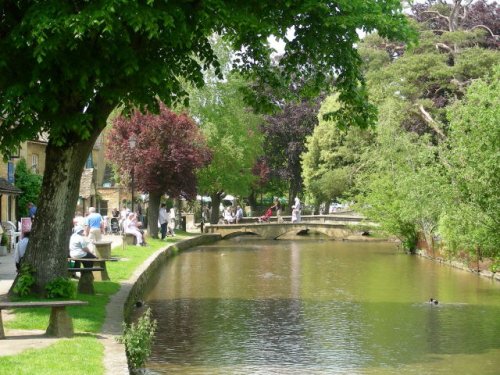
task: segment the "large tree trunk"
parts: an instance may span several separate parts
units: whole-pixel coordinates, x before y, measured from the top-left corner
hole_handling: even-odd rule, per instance
[[[84,165],[93,148],[95,141],[106,125],[106,120],[114,106],[110,103],[106,103],[96,96],[95,100],[88,106],[86,114],[93,118],[92,127],[88,129],[89,133],[88,139],[84,140],[68,131],[63,145],[57,145],[50,136],[46,151],[45,169],[37,211],[30,235],[30,239],[24,259],[24,263],[33,266],[35,281],[32,291],[37,294],[44,296],[46,294],[45,287],[48,283],[59,277],[68,277],[67,267],[67,258],[69,254],[69,238],[71,234],[72,221],[79,195],[80,181]],[[11,290],[15,285],[15,281]]]
[[[148,218],[148,224],[149,222],[148,231],[150,238],[158,238],[158,223],[160,203],[162,194],[158,193],[154,193],[150,192],[149,195]]]
[[[217,224],[219,220],[220,213],[219,206],[220,208],[221,198],[221,193],[210,193],[212,209],[210,220],[210,224]]]
[[[33,223],[29,244],[24,261],[33,267],[36,281],[33,290],[36,294],[44,295],[46,284],[58,277],[67,277],[67,260],[69,249],[69,238],[71,234],[72,222],[79,194],[80,180],[84,165],[99,133],[88,140],[61,147],[56,146],[50,140],[46,150],[46,164],[36,217]]]

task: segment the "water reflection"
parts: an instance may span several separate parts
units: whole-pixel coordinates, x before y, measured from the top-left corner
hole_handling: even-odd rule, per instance
[[[358,244],[334,242],[288,242],[266,241],[249,243],[243,242],[222,242],[216,246],[201,247],[172,259],[147,299],[159,324],[159,332],[148,368],[153,373],[216,374],[301,374],[428,373],[477,373],[478,365],[483,374],[496,373],[500,365],[500,293],[497,285],[464,272],[448,269],[420,258],[403,255],[387,244]],[[432,306],[425,302],[431,295],[443,302],[438,306]]]

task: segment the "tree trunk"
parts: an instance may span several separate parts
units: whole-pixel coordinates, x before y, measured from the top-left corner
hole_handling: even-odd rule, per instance
[[[217,224],[219,220],[220,213],[219,206],[220,208],[221,198],[221,194],[219,193],[212,193],[214,194],[210,194],[212,206],[212,209],[210,221],[211,224]]]
[[[71,234],[72,222],[79,194],[80,181],[84,165],[100,131],[91,139],[74,143],[67,146],[59,147],[49,141],[46,150],[46,165],[36,217],[33,223],[29,244],[24,261],[35,269],[35,285],[33,290],[36,294],[44,295],[46,284],[58,277],[67,277],[67,260],[69,249],[69,238]]]
[[[174,206],[175,210],[175,215],[176,229],[182,229],[182,218],[181,201],[179,198],[175,198],[173,201]]]
[[[252,189],[250,194],[248,197],[248,201],[252,212],[256,212],[257,210],[257,203],[255,195],[255,191]]]
[[[148,217],[148,224],[149,222],[148,231],[150,238],[158,238],[158,222],[160,203],[162,194],[158,193],[154,193],[150,192],[149,194]]]
[[[32,291],[37,294],[42,296],[46,294],[45,285],[59,277],[67,278],[67,258],[69,254],[69,240],[74,215],[79,194],[80,182],[85,163],[92,150],[97,138],[106,125],[106,121],[114,106],[108,102],[103,102],[98,94],[93,102],[88,106],[86,114],[94,119],[88,130],[90,136],[85,141],[79,136],[72,133],[68,127],[64,145],[57,145],[50,136],[46,151],[45,170],[35,219],[33,223],[28,246],[24,259],[25,264],[31,265],[34,271],[35,281]],[[81,108],[72,108],[67,110],[81,111]]]

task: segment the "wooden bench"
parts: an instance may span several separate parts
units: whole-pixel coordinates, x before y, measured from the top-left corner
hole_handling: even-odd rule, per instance
[[[104,269],[100,267],[92,267],[90,268],[68,268],[68,272],[80,272],[81,274],[78,284],[78,292],[84,294],[95,294],[94,286],[93,283],[94,279],[93,272],[96,271],[101,271]],[[87,259],[84,260],[87,261]]]
[[[72,261],[77,262],[75,261],[84,262],[89,262],[93,263],[93,267],[97,267],[102,268],[102,271],[93,273],[94,279],[98,281],[109,281],[110,279],[107,271],[106,262],[114,261],[118,261],[118,259],[114,258],[106,258],[108,259],[100,258],[85,258],[84,260],[77,258],[68,258],[68,261]]]
[[[5,337],[3,326],[1,310],[5,309],[22,308],[51,307],[51,313],[48,327],[45,333],[50,336],[61,337],[72,337],[74,333],[73,326],[71,318],[66,310],[66,306],[80,306],[89,304],[85,301],[72,300],[70,301],[50,301],[28,302],[0,302],[0,339],[4,339]]]

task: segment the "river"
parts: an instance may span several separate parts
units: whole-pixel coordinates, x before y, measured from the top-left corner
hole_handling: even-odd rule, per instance
[[[158,322],[158,331],[147,369],[152,374],[500,374],[500,283],[415,256],[406,255],[389,243],[358,243],[323,240],[281,241],[261,241],[243,237],[198,247],[172,258],[159,276],[158,282],[147,295],[146,300]],[[440,300],[437,306],[427,303],[430,297]]]

